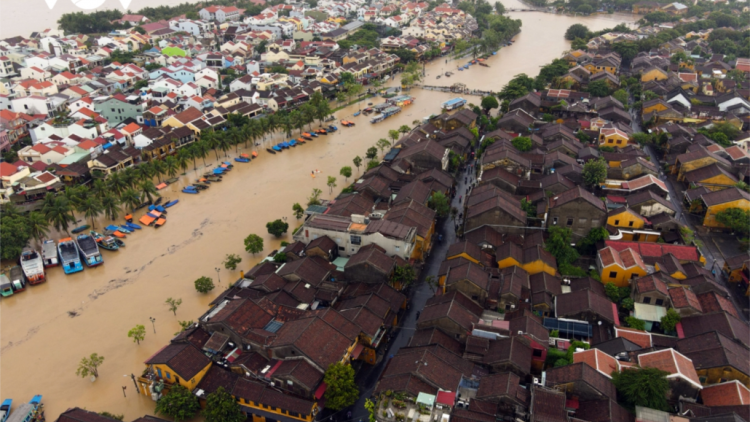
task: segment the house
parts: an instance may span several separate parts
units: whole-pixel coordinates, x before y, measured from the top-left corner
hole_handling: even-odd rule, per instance
[[[704,405],[709,407],[726,406],[746,406],[750,405],[750,389],[746,386],[736,380],[710,385],[703,387],[700,395]]]
[[[417,260],[423,261],[429,252],[432,245],[432,237],[435,232],[436,212],[425,205],[413,200],[406,202],[402,202],[391,207],[384,217],[385,220],[416,228],[416,238],[414,251],[412,257]]]
[[[747,358],[750,349],[743,345],[716,331],[709,331],[702,334],[690,336],[678,340],[676,350],[692,361],[702,385],[711,385],[736,380],[747,387],[750,383],[750,362]],[[690,318],[701,318],[698,316]]]
[[[458,291],[469,297],[479,305],[483,307],[488,296],[490,277],[488,273],[480,266],[475,263],[469,262],[462,265],[450,268],[446,277],[443,288],[444,292],[449,292]]]
[[[482,184],[471,192],[465,203],[465,215],[464,232],[470,232],[484,226],[496,227],[503,226],[503,232],[521,234],[525,232],[527,214],[521,208],[520,202],[504,191],[492,184]]]
[[[168,345],[146,360],[149,373],[168,384],[179,384],[191,391],[196,387],[211,366],[212,362],[203,352],[199,350],[191,343],[179,343]],[[142,391],[144,395],[149,393]],[[141,385],[142,390],[146,387]]]
[[[660,236],[660,233],[644,229],[648,223],[645,217],[642,216],[630,208],[626,206],[614,209],[608,213],[607,224],[609,227],[616,228],[621,236],[618,240],[656,242]]]
[[[630,195],[625,199],[628,207],[642,216],[646,218],[650,218],[656,215],[665,214],[672,216],[676,214],[675,206],[669,201],[649,190]]]
[[[727,189],[712,192],[701,195],[700,199],[704,204],[706,211],[703,223],[704,226],[714,228],[723,228],[724,226],[716,220],[716,215],[725,210],[735,208],[747,211],[750,211],[750,193],[736,187],[732,187]]]
[[[701,266],[706,263],[705,259],[697,248],[693,246],[644,242],[632,242],[613,240],[605,240],[604,244],[615,249],[617,251],[621,251],[629,248],[638,253],[646,265],[653,265],[668,253],[674,255],[683,265],[689,263],[695,263]]]
[[[392,166],[395,169],[400,169],[411,168],[413,173],[417,173],[434,169],[446,171],[448,167],[448,159],[450,150],[444,147],[434,140],[430,139],[407,148],[400,152]]]
[[[344,268],[344,273],[347,279],[370,284],[385,283],[390,282],[394,270],[396,266],[396,261],[392,258],[385,254],[385,250],[375,244],[371,244],[361,248],[349,258]],[[317,242],[317,239],[312,241]]]
[[[605,375],[596,368],[582,361],[561,367],[549,369],[546,371],[547,386],[556,388],[572,395],[576,396],[581,400],[587,400],[616,399],[616,393],[614,385],[611,381],[610,377]]]
[[[688,182],[691,186],[703,186],[712,191],[716,191],[732,187],[738,183],[738,179],[724,168],[715,163],[689,171],[684,174],[684,181]]]
[[[691,315],[700,314],[703,312],[700,302],[694,292],[689,287],[683,286],[670,287],[669,292],[672,306],[683,318]]]
[[[429,328],[438,328],[460,341],[463,341],[477,323],[479,323],[479,316],[482,314],[483,308],[459,291],[453,291],[443,295],[430,298],[421,312],[417,322],[418,329]]]
[[[750,327],[742,321],[726,312],[721,311],[685,317],[681,321],[685,337],[693,336],[712,331],[716,331],[733,340],[750,348]]]
[[[586,190],[579,186],[574,188],[553,197],[549,199],[549,208],[547,220],[547,227],[557,226],[569,228],[575,233],[581,236],[586,236],[591,229],[601,227],[606,220],[607,212],[604,202]]]
[[[241,11],[237,7],[231,6],[210,6],[204,8],[199,11],[199,15],[202,20],[211,21],[215,20],[221,23],[228,21],[238,21],[241,17]]]
[[[573,363],[578,363],[582,362],[595,369],[600,373],[610,379],[613,372],[620,372],[621,368],[619,361],[612,356],[597,348],[586,350],[573,353]]]
[[[615,305],[605,297],[590,290],[580,290],[560,295],[556,298],[556,316],[559,318],[569,318],[585,320],[591,322],[600,320],[611,325],[619,325],[619,320]]]
[[[617,251],[611,247],[606,247],[598,251],[597,266],[603,283],[613,283],[619,287],[627,287],[632,279],[647,275],[647,269],[639,254],[631,249],[625,249],[621,251]]]

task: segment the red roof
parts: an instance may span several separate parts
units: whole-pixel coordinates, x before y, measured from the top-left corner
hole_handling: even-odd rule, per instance
[[[12,165],[5,162],[0,162],[0,176],[9,176],[15,174],[18,170],[18,168]]]
[[[444,404],[449,406],[453,406],[455,403],[456,396],[456,392],[440,391],[439,391],[437,395],[436,401],[440,404]]]
[[[648,242],[635,242],[621,241],[605,240],[605,245],[613,248],[619,252],[629,248],[638,253],[643,257],[656,258],[660,258],[668,253],[672,253],[679,261],[690,261],[699,262],[700,256],[698,249],[692,246],[664,244]]]
[[[137,124],[135,123],[131,123],[122,129],[123,133],[124,132],[131,134],[139,130],[140,128],[141,127]]]

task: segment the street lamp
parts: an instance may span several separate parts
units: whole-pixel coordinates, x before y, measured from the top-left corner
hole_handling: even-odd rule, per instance
[[[155,318],[151,317],[149,317],[149,319],[152,323],[152,327],[153,327],[154,334],[156,334],[155,327]]]
[[[220,269],[219,267],[215,267],[215,270],[217,273],[218,284],[221,285],[220,276]]]

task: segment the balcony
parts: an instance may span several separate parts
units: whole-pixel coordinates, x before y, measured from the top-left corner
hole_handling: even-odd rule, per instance
[[[413,397],[401,392],[391,392],[390,390],[381,394],[376,405],[376,419],[380,422],[422,422],[441,421],[449,416],[452,405],[438,403],[435,395],[424,393],[420,393],[417,398]],[[439,392],[440,395],[445,392]]]

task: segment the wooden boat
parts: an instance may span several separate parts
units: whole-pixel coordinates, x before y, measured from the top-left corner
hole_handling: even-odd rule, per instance
[[[105,230],[105,235],[116,236],[114,237],[121,238],[126,238],[126,234],[123,233],[118,230],[113,230],[115,231],[109,230]]]
[[[128,214],[124,216],[126,222],[132,222],[133,218],[132,214]]]
[[[479,65],[485,67],[490,67],[488,64],[480,62]]]
[[[314,131],[312,132],[308,132],[308,133],[311,137],[316,138],[318,137],[318,134]]]
[[[183,193],[192,194],[198,194],[199,192],[197,189],[192,186],[188,186],[182,190]]]
[[[12,405],[12,399],[5,399],[0,406],[0,422],[5,422],[8,418],[9,417]]]
[[[179,178],[170,178],[165,181],[167,184],[171,184],[175,183],[179,181]]]
[[[103,264],[103,258],[100,253],[96,242],[92,236],[84,234],[82,234],[76,237],[76,242],[84,262],[89,267],[94,267]]]
[[[312,136],[308,133],[306,132],[302,134],[301,137],[306,140],[312,140]]]
[[[11,268],[9,272],[10,279],[14,292],[20,292],[26,290],[26,281],[23,270],[20,266],[16,265]]]
[[[97,232],[92,230],[88,233],[97,241],[105,237],[103,234]]]
[[[192,186],[199,190],[205,190],[209,188],[209,185],[201,183],[194,183]]]
[[[175,199],[177,200],[173,200],[164,205],[165,208],[167,208],[171,207],[175,205],[179,202],[179,199]]]
[[[315,132],[320,135],[327,135],[328,132],[323,128],[319,128],[321,129],[317,129]]]
[[[154,187],[158,190],[162,190],[168,187],[168,184],[164,183],[159,183],[161,184],[158,184]]]
[[[361,113],[360,111],[356,112],[352,115],[355,117],[359,116]]]
[[[254,158],[258,157],[258,152],[256,151],[252,151],[252,157]]]
[[[71,233],[76,234],[80,233],[90,228],[90,226],[88,225],[83,225],[71,230]]]
[[[338,130],[337,126],[331,125],[329,125],[327,129],[328,129],[329,132],[334,132]]]
[[[53,267],[59,265],[58,253],[55,241],[50,239],[48,239],[43,242],[42,249],[42,254],[44,266],[46,268]]]
[[[276,153],[277,152],[273,149],[269,148],[267,148],[267,152],[268,152],[275,155]]]
[[[249,163],[250,161],[250,159],[249,158],[241,157],[237,157],[233,159],[235,160],[233,161],[244,163]]]
[[[436,79],[440,79],[442,75],[437,75]]]
[[[149,204],[150,206],[150,202],[145,202],[141,204],[137,207],[136,206],[136,210],[141,209],[148,206]]]
[[[121,248],[125,247],[125,242],[117,238],[113,238],[115,243]]]
[[[166,219],[164,218],[160,218],[154,223],[155,228],[158,228],[162,226],[166,223]]]
[[[114,237],[110,236],[106,236],[106,237],[99,238],[97,241],[99,247],[102,249],[110,251],[115,251],[119,250],[119,246],[116,242]]]
[[[113,231],[119,231],[126,234],[130,234],[132,231],[128,229],[124,229],[119,226],[113,225],[109,225],[105,227],[106,230]]]
[[[3,297],[7,297],[12,296],[14,292],[9,278],[4,274],[0,274],[0,293]]]
[[[31,248],[24,248],[21,255],[20,260],[21,267],[28,282],[32,285],[43,283],[45,280],[45,274],[43,260],[39,252]]]
[[[215,175],[211,175],[213,176],[206,177],[207,181],[214,182],[220,182],[223,180],[221,176]]]
[[[245,153],[241,153],[240,156],[241,157],[250,159],[252,157],[249,154]]]
[[[134,223],[130,222],[126,223],[126,225],[127,227],[133,229],[138,230],[142,229],[142,227]]]

